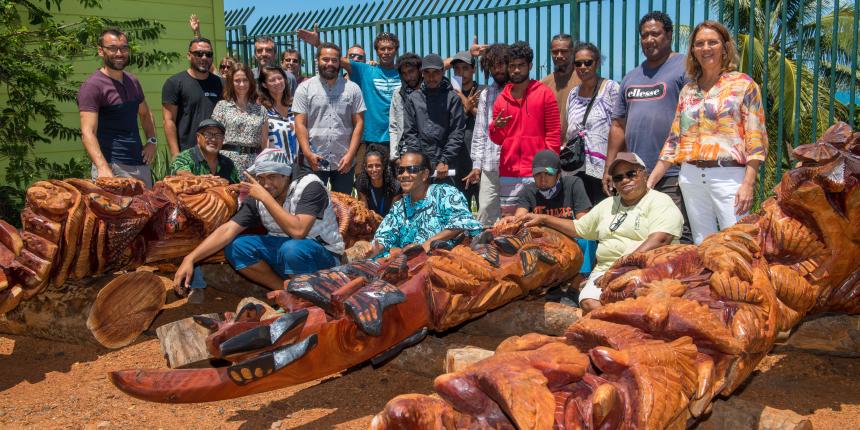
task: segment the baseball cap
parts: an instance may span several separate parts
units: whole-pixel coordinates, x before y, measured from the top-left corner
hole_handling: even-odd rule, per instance
[[[431,69],[438,70],[443,70],[444,66],[442,58],[437,54],[428,54],[422,58],[422,63],[421,70],[427,70]]]
[[[611,173],[618,162],[625,161],[631,164],[638,165],[647,170],[647,168],[643,160],[639,156],[634,153],[630,152],[619,152],[616,157],[610,165],[608,171]]]
[[[473,67],[475,65],[475,61],[469,51],[460,51],[454,55],[451,61],[452,65],[458,62],[470,63]]]
[[[534,155],[532,166],[532,171],[533,175],[540,173],[547,173],[554,175],[560,172],[560,159],[558,154],[551,150],[543,150]]]
[[[223,132],[225,132],[225,126],[220,122],[216,120],[209,118],[211,119],[205,119],[199,123],[196,129],[198,133],[204,129],[210,127],[214,127],[218,128]]]

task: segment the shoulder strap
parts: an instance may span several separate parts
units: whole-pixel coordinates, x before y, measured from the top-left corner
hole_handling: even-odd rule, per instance
[[[586,123],[588,116],[596,98],[598,96],[603,80],[602,78],[598,78],[597,84],[596,84],[593,96],[589,102],[581,123],[581,126],[584,127]]]

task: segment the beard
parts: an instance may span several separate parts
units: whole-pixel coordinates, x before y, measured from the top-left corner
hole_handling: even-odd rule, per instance
[[[340,71],[340,67],[324,67],[319,69],[319,73],[321,78],[328,80],[334,79],[338,77]]]
[[[500,87],[505,85],[508,81],[509,80],[509,76],[505,73],[505,74],[492,75],[493,80],[497,83]]]
[[[509,80],[511,83],[518,84],[526,81],[530,77],[526,74],[518,76],[510,76]]]
[[[121,71],[127,66],[128,62],[128,57],[121,57],[113,59],[107,56],[104,56],[103,59],[104,66],[110,69],[114,70]]]

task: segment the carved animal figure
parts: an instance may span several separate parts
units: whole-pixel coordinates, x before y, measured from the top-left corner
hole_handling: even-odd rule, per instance
[[[76,179],[38,181],[28,189],[22,217],[23,230],[19,231],[0,219],[0,314],[4,314],[16,307],[22,299],[33,297],[48,287],[61,288],[67,279],[81,279],[95,275],[137,267],[143,264],[174,261],[187,255],[203,238],[229,219],[237,210],[238,188],[218,176],[170,176],[156,183],[152,190],[147,190],[141,181],[128,178],[101,178],[95,181]],[[332,200],[345,241],[349,246],[356,241],[370,239],[381,218],[350,196],[333,193]],[[207,261],[222,259],[219,254]]]
[[[429,330],[444,330],[476,317],[540,288],[556,285],[574,278],[582,261],[582,256],[575,242],[554,230],[501,225],[468,241],[435,241],[429,254],[417,245],[393,252],[389,257],[375,261],[360,261],[312,274],[293,277],[276,300],[288,312],[282,316],[261,321],[262,310],[249,305],[224,324],[201,317],[197,322],[213,330],[206,342],[212,356],[229,360],[233,365],[218,368],[171,370],[127,370],[110,373],[111,381],[121,390],[135,397],[152,401],[178,403],[221,400],[275,389],[312,380],[339,372],[369,360],[381,362],[421,339]]]
[[[497,348],[495,355],[460,372],[439,376],[433,384],[439,397],[407,394],[393,398],[372,422],[372,429],[573,429],[681,429],[708,410],[715,395],[730,395],[751,373],[773,345],[778,332],[788,330],[809,314],[826,311],[860,313],[860,136],[843,123],[831,127],[817,143],[798,147],[793,153],[802,165],[786,173],[759,213],[707,238],[700,246],[670,246],[621,258],[601,280],[603,306],[572,325],[562,338],[532,334],[508,339]]]

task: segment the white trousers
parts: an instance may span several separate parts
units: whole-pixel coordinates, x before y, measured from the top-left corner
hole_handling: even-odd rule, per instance
[[[733,225],[746,214],[739,216],[735,215],[735,197],[745,175],[745,167],[723,167],[701,168],[684,162],[681,167],[679,174],[679,184],[685,204],[694,243],[699,245],[708,235]]]
[[[602,293],[602,289],[595,284],[596,280],[600,278],[605,272],[592,272],[589,276],[585,284],[579,294],[578,298],[580,305],[583,300],[589,299],[593,299],[599,301]]]
[[[500,186],[499,171],[489,171],[481,169],[481,176],[478,200],[479,207],[477,220],[485,227],[491,227],[501,217],[501,207],[499,193]]]

